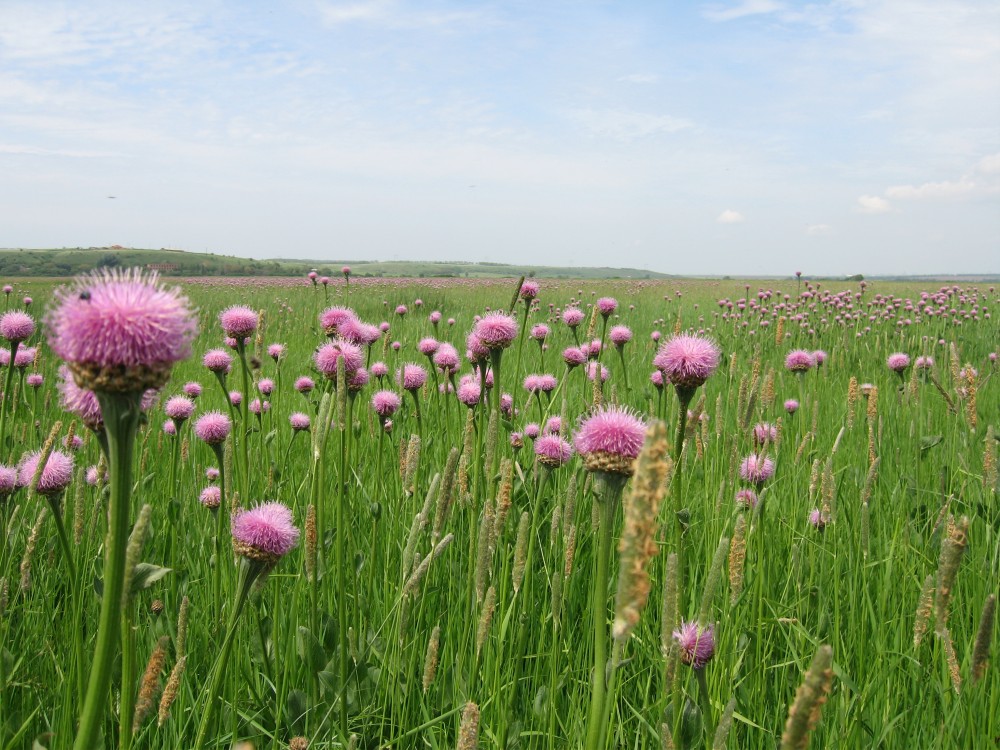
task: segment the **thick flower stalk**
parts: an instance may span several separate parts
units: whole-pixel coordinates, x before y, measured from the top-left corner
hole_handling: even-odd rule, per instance
[[[46,318],[50,348],[68,365],[77,386],[94,392],[99,402],[106,434],[111,491],[108,503],[108,524],[103,575],[104,587],[94,657],[74,750],[91,750],[102,745],[100,734],[106,708],[113,666],[120,643],[120,606],[124,584],[134,445],[144,391],[161,388],[168,380],[173,364],[189,356],[197,324],[188,302],[177,289],[166,289],[159,284],[156,274],[148,275],[137,269],[126,271],[106,271],[79,278],[73,285],[56,290],[54,307]]]

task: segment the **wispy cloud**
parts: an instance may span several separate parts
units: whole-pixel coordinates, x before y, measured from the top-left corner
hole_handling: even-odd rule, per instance
[[[821,224],[815,224],[807,225],[805,229],[805,234],[808,236],[821,236],[829,233],[832,229],[829,224],[819,223]]]
[[[369,0],[364,2],[319,2],[316,6],[323,24],[330,27],[354,23],[364,23],[402,30],[409,29],[432,28],[446,29],[450,27],[474,25],[492,25],[496,20],[495,16],[485,9],[473,10],[441,10],[415,9],[394,0]]]
[[[888,212],[892,209],[889,201],[879,196],[863,195],[857,199],[858,210],[862,213],[869,214],[883,214]]]
[[[703,10],[703,16],[710,21],[719,22],[724,22],[754,15],[769,14],[782,10],[785,6],[781,3],[770,0],[745,0],[737,5],[724,8],[717,5]]]
[[[693,127],[694,123],[690,120],[673,116],[626,110],[604,109],[578,109],[570,111],[569,116],[591,134],[606,137],[625,142],[660,134],[671,134]]]
[[[924,199],[941,199],[961,197],[967,195],[976,189],[976,184],[963,178],[959,181],[926,182],[920,185],[900,185],[889,187],[884,194],[889,198],[905,200]]]
[[[743,223],[745,220],[745,216],[741,213],[735,210],[727,209],[722,211],[716,219],[716,222],[722,224],[734,224]]]

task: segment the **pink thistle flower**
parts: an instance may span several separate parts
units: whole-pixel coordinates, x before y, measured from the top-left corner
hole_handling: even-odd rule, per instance
[[[631,329],[624,325],[619,325],[611,328],[609,332],[609,339],[617,348],[621,348],[632,339],[633,335]]]
[[[596,305],[600,313],[605,319],[615,312],[618,307],[618,303],[617,300],[611,297],[602,297],[597,300]]]
[[[263,401],[259,399],[255,399],[249,403],[249,411],[255,415],[260,417],[263,413],[267,413],[270,409],[270,404],[267,400]]]
[[[275,382],[269,378],[262,378],[258,383],[258,389],[260,393],[266,396],[272,394],[275,389]]]
[[[268,346],[267,351],[268,355],[276,362],[285,356],[286,352],[286,345],[279,343],[273,343]]]
[[[514,404],[512,394],[505,393],[501,395],[500,402],[500,411],[508,420],[514,417]]]
[[[466,356],[472,363],[476,363],[489,359],[490,351],[483,343],[477,334],[473,330],[466,338],[467,351]]]
[[[679,629],[674,630],[672,634],[680,649],[680,658],[683,663],[695,669],[703,669],[713,657],[715,652],[715,644],[714,627],[710,624],[704,628],[695,622],[682,622]]]
[[[419,341],[417,347],[421,354],[429,357],[433,356],[440,347],[440,343],[434,337],[425,337]]]
[[[581,348],[587,355],[589,359],[594,360],[598,359],[602,350],[602,344],[600,340],[596,339],[588,343],[584,343]]]
[[[33,364],[37,351],[37,347],[32,347],[20,346],[16,352],[14,360],[14,367],[22,370]],[[5,366],[10,366],[10,350],[3,347],[0,351],[0,365]]]
[[[441,343],[433,357],[433,363],[445,373],[450,374],[458,370],[460,364],[460,360],[458,352],[455,347],[448,343]]]
[[[98,471],[98,467],[96,465],[92,465],[86,469],[85,480],[89,486],[93,486],[97,485],[98,481],[102,478]],[[103,481],[108,481],[108,475],[106,471],[103,474]]]
[[[910,365],[910,359],[909,354],[898,352],[890,355],[887,359],[887,365],[889,369],[901,375]]]
[[[325,310],[320,314],[319,319],[320,324],[324,331],[325,335],[332,337],[338,335],[341,326],[350,321],[357,322],[357,316],[353,310],[347,307],[333,306]]]
[[[73,456],[54,449],[50,454],[40,475],[36,489],[37,493],[49,497],[61,494],[71,482],[74,464]],[[41,450],[26,454],[22,459],[18,468],[18,484],[22,487],[28,487],[32,482],[41,458]]]
[[[213,482],[219,479],[220,473],[218,468],[214,467],[208,467],[205,471],[205,476],[209,482]]]
[[[759,501],[759,497],[753,489],[745,488],[736,492],[735,499],[737,505],[743,508],[752,509],[756,508]]]
[[[511,316],[495,311],[484,316],[475,325],[474,332],[483,346],[490,350],[494,350],[507,348],[517,336],[518,330],[517,321]]]
[[[383,333],[388,333],[390,329],[390,324],[386,321],[382,321],[379,325],[379,330]]]
[[[541,431],[539,425],[536,423],[528,423],[525,427],[523,432],[525,436],[532,440],[538,439]]]
[[[301,412],[294,412],[289,417],[289,422],[293,430],[297,432],[309,430],[311,425],[311,421],[309,416]]]
[[[393,351],[398,352],[401,348],[401,342],[397,341],[393,341],[391,345]]]
[[[935,362],[932,356],[918,356],[914,364],[916,369],[921,370],[933,369]]]
[[[431,324],[436,326],[441,321],[442,315],[439,311],[435,310],[429,314],[428,319]]]
[[[92,391],[78,387],[69,369],[64,365],[59,368],[59,381],[57,385],[60,395],[60,402],[64,410],[79,417],[86,427],[95,431],[103,429],[103,417],[97,397]]]
[[[662,345],[652,362],[677,389],[690,391],[704,384],[717,368],[721,358],[721,352],[715,342],[705,337],[690,335],[676,335]]]
[[[777,429],[775,425],[764,422],[754,425],[752,432],[754,440],[758,445],[764,446],[773,443],[777,440]]]
[[[321,346],[314,354],[314,362],[318,370],[329,380],[336,380],[340,361],[344,362],[345,375],[349,376],[362,366],[364,359],[364,354],[359,347],[346,341],[339,340]]]
[[[177,432],[177,428],[175,423],[172,419],[168,419],[164,421],[162,428],[163,432],[169,436],[176,436]]]
[[[639,454],[645,439],[645,424],[639,417],[626,408],[614,406],[607,406],[599,409],[581,423],[574,438],[574,447],[583,458],[587,470],[631,475],[634,469],[634,463]]]
[[[373,376],[381,379],[387,376],[389,372],[388,366],[383,361],[375,361],[369,369],[370,374]]]
[[[418,298],[414,300],[414,306],[418,308],[422,307],[423,303],[422,299]]]
[[[296,546],[299,538],[300,531],[294,526],[291,510],[279,502],[263,503],[250,510],[244,510],[234,515],[231,524],[231,531],[234,551],[240,556],[273,565]]]
[[[6,498],[15,492],[18,487],[18,472],[17,468],[0,465],[0,498]]]
[[[650,380],[655,387],[659,390],[662,390],[665,384],[664,376],[661,370],[654,370],[650,376]]]
[[[234,390],[229,392],[228,396],[231,404],[238,407],[242,402],[243,398],[243,394],[239,391]]]
[[[785,359],[785,366],[789,371],[797,373],[804,373],[816,366],[815,358],[811,352],[801,349],[797,349],[788,353]]]
[[[54,352],[68,364],[82,385],[118,392],[143,390],[164,385],[174,363],[190,356],[192,343],[198,325],[186,298],[176,289],[166,289],[161,286],[155,273],[148,276],[136,269],[131,271],[105,271],[78,278],[73,286],[61,288],[55,292],[55,305],[46,317],[49,342]]]
[[[524,435],[520,432],[515,431],[510,433],[509,441],[511,446],[514,451],[518,451],[523,447],[524,441]]]
[[[0,318],[0,335],[12,343],[19,343],[26,340],[31,337],[35,330],[35,322],[32,316],[20,311],[14,310],[3,314]]]
[[[808,520],[811,526],[813,526],[815,530],[822,532],[825,528],[827,524],[827,519],[823,513],[817,508],[815,508],[810,512]]]
[[[525,280],[522,285],[520,291],[520,297],[527,302],[529,302],[538,296],[540,289],[538,282],[531,280]]]
[[[540,437],[534,442],[534,450],[539,463],[552,468],[557,468],[568,462],[572,455],[572,448],[568,442],[555,434],[548,434]]]
[[[360,367],[348,377],[347,382],[348,391],[355,393],[363,389],[368,383],[370,378],[369,373],[364,367]]]
[[[257,312],[247,306],[239,305],[233,305],[219,313],[219,320],[224,333],[227,337],[240,340],[250,337],[255,333],[259,324],[259,316]]]
[[[206,508],[210,510],[217,510],[221,505],[221,488],[217,485],[211,485],[204,488],[199,495],[199,502]]]
[[[3,291],[5,295],[7,295],[11,294],[14,290],[12,286],[8,284],[3,286]]]
[[[294,386],[295,390],[304,394],[311,392],[315,387],[315,383],[312,378],[305,376],[301,376],[295,380]]]
[[[28,375],[26,379],[26,383],[29,387],[37,389],[42,386],[44,382],[44,378],[41,374],[37,373],[33,373]]]
[[[231,431],[232,425],[228,416],[218,411],[210,411],[199,417],[194,424],[194,430],[197,437],[208,445],[214,446],[221,445],[226,439]]]
[[[341,273],[346,277],[347,277],[351,275],[351,267],[347,265],[344,265],[341,270]]]
[[[787,413],[791,415],[795,413],[799,408],[799,402],[794,399],[789,399],[784,402],[784,408]]]
[[[26,308],[30,307],[33,301],[32,297],[26,295],[23,299],[23,303],[25,308]]]
[[[579,308],[573,307],[567,307],[562,314],[562,319],[565,325],[573,329],[579,326],[583,322],[585,315]]]
[[[229,353],[222,349],[212,349],[205,353],[202,361],[204,366],[212,372],[218,374],[225,374],[230,371],[232,363],[232,357]]]
[[[318,273],[315,271],[311,271],[307,274],[307,278],[315,284],[318,278]]]
[[[817,367],[821,367],[825,362],[827,358],[827,353],[823,350],[815,350],[813,354]]]
[[[530,333],[531,337],[538,342],[542,342],[550,335],[550,328],[544,324],[537,324],[531,328]]]
[[[587,362],[587,355],[583,352],[581,348],[571,346],[563,350],[562,355],[564,363],[571,369],[577,366],[582,365]]]
[[[524,389],[533,394],[537,393],[539,390],[539,385],[538,383],[539,375],[535,374],[529,374],[524,378],[523,385]]]
[[[320,277],[319,281],[324,287],[328,286],[330,282],[330,278],[326,276],[321,276],[323,277]]]
[[[74,434],[71,438],[68,436],[63,439],[62,443],[64,448],[76,452],[80,450],[83,446],[83,440],[81,436]]]
[[[555,390],[558,384],[557,378],[551,374],[545,373],[537,376],[537,390],[543,393],[550,393]]]
[[[195,381],[190,381],[184,384],[182,391],[190,398],[193,399],[199,398],[203,391],[201,384]]]
[[[168,417],[176,423],[183,422],[191,417],[195,408],[195,403],[185,396],[176,396],[167,400],[164,407],[164,411]]]
[[[372,396],[371,404],[373,409],[377,415],[384,419],[393,416],[401,406],[402,401],[399,395],[393,391],[389,390],[380,390]]]
[[[662,335],[660,331],[654,330],[651,334],[651,339],[654,343],[658,343],[661,339]]]
[[[413,393],[421,388],[425,383],[427,379],[427,372],[422,366],[412,363],[405,363],[397,372],[397,381],[404,389]]]
[[[547,421],[543,430],[545,434],[560,434],[562,427],[562,420],[560,416],[552,416]]]
[[[395,309],[395,314],[400,317],[405,316],[408,312],[407,306],[403,304],[399,304]]]
[[[772,459],[762,454],[751,453],[742,461],[739,467],[739,473],[741,478],[745,481],[754,485],[761,486],[773,477],[775,469],[774,463]]]
[[[454,318],[449,318],[447,321],[448,326],[450,327],[454,326],[456,322]]]
[[[473,408],[479,404],[481,397],[481,387],[478,381],[472,376],[466,376],[461,379],[457,391],[457,396],[458,400],[469,408]]]
[[[587,378],[593,382],[599,371],[602,382],[606,382],[610,375],[609,370],[595,361],[589,363],[586,370]]]

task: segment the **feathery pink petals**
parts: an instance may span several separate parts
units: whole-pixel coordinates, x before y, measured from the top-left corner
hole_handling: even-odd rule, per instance
[[[661,346],[653,362],[655,367],[662,371],[667,380],[678,388],[693,389],[703,385],[718,367],[722,355],[716,343],[710,339],[700,336],[682,334],[673,337]]]
[[[288,553],[297,545],[300,532],[294,524],[291,510],[279,502],[263,503],[253,509],[241,511],[234,516],[231,523],[231,532],[237,552],[253,558],[255,552],[260,554],[255,559],[268,559],[272,562]]]

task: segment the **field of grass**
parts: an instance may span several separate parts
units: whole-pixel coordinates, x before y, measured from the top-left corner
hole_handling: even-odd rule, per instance
[[[1000,673],[987,663],[996,627],[983,613],[1000,582],[1000,507],[997,502],[999,294],[991,287],[801,281],[543,281],[536,305],[513,304],[520,331],[476,407],[461,404],[417,344],[426,337],[453,344],[463,357],[455,381],[474,372],[464,355],[476,315],[511,307],[517,284],[508,280],[345,283],[340,276],[329,287],[234,280],[184,285],[201,323],[192,358],[177,365],[136,436],[129,526],[150,506],[149,524],[134,592],[120,608],[121,642],[114,650],[110,695],[98,706],[103,748],[192,748],[204,720],[205,747],[304,748],[776,748],[989,748],[1000,739]],[[23,368],[5,369],[0,463],[11,467],[53,433],[58,451],[69,432],[82,437],[71,485],[57,498],[20,488],[0,499],[0,748],[72,748],[95,655],[111,487],[89,467],[104,466],[100,439],[60,403],[58,361],[40,326],[25,346],[39,347]],[[668,433],[649,449],[668,477],[640,468],[615,505],[607,477],[591,475],[578,454],[557,468],[540,464],[529,432],[557,416],[568,442],[598,404],[623,406]],[[241,566],[231,554],[229,516],[268,500],[287,504],[302,535],[233,619]],[[327,340],[317,316],[333,304],[350,307],[361,320],[389,330],[363,351],[366,367],[383,362],[389,374],[355,390],[318,374],[312,355]],[[675,446],[681,412],[676,389],[651,382],[657,348],[681,331],[711,337],[722,350],[721,364],[691,399]],[[201,363],[205,351],[224,346],[218,314],[236,303],[261,312],[260,327],[222,385]],[[620,324],[634,335],[619,351],[607,339],[599,357],[609,376],[601,388],[563,360],[563,349],[601,337]],[[683,621],[714,628],[714,655],[702,669],[682,663],[675,631]],[[738,504],[741,462],[755,451],[774,461],[755,508]],[[5,303],[41,319],[52,299],[52,281],[20,282]],[[218,452],[194,436],[193,422],[212,409],[231,416],[235,428]],[[166,433],[164,404],[192,381],[202,385],[192,418]],[[224,504],[215,511],[200,504],[210,467],[224,470]],[[371,405],[379,389],[394,390],[403,400],[387,430]],[[795,349],[826,352],[824,363],[798,375],[785,368],[786,356]],[[428,383],[408,394],[393,377],[406,362],[424,366]],[[524,377],[544,372],[559,379],[552,395],[527,393]],[[615,640],[611,624],[625,614],[622,601],[640,613],[633,631]],[[619,302],[606,324],[590,307],[603,296]],[[576,305],[586,317],[576,332],[562,323],[561,312]],[[898,375],[886,365],[895,352],[908,353],[912,364]],[[233,636],[225,669],[214,669],[233,621]],[[291,429],[294,411],[310,417],[310,431]],[[543,345],[529,334],[541,322],[551,329]],[[293,388],[302,375],[317,383],[310,393]],[[648,572],[648,603],[635,599]],[[931,369],[913,366],[919,356],[934,357]],[[277,360],[267,354],[271,343],[286,347]]]

